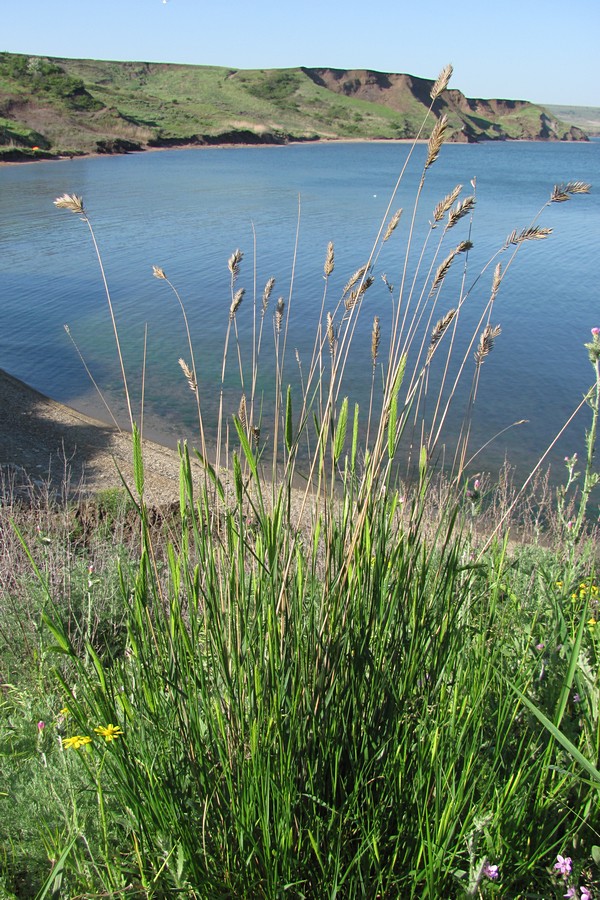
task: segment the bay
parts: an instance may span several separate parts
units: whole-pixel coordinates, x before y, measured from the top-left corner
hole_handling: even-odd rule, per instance
[[[152,265],[162,266],[184,302],[194,343],[206,423],[216,422],[221,364],[231,298],[227,260],[236,247],[244,252],[238,284],[247,291],[236,317],[247,393],[251,360],[254,295],[258,306],[265,281],[273,275],[277,281],[265,320],[257,397],[264,397],[266,423],[274,385],[273,314],[276,298],[282,296],[290,315],[284,381],[298,382],[309,366],[324,291],[323,267],[328,241],[335,243],[335,270],[328,283],[325,309],[333,311],[351,274],[368,260],[397,178],[411,148],[403,143],[355,143],[171,151],[5,167],[0,168],[0,366],[48,395],[101,418],[107,418],[64,326],[68,326],[93,376],[122,423],[124,406],[113,334],[101,277],[87,226],[74,215],[55,208],[52,201],[64,192],[82,194],[100,247],[119,328],[137,416],[141,399],[144,329],[148,327],[144,410],[147,433],[172,445],[181,437],[196,438],[195,405],[177,361],[189,357],[185,328],[177,300],[166,284],[152,277]],[[497,143],[446,146],[427,173],[413,231],[407,284],[418,259],[435,205],[458,184],[477,197],[472,223],[467,215],[446,238],[436,264],[461,240],[472,240],[465,285],[472,288],[462,310],[455,370],[490,295],[493,266],[486,266],[511,232],[529,227],[557,182],[591,181],[592,193],[546,208],[537,224],[554,230],[547,240],[524,243],[508,269],[490,319],[503,330],[482,367],[471,437],[472,452],[500,433],[475,459],[473,469],[498,469],[505,457],[525,474],[551,444],[593,380],[584,345],[599,320],[598,293],[600,258],[600,141],[585,143]],[[415,148],[391,209],[404,208],[399,226],[383,248],[373,272],[375,279],[362,304],[342,393],[367,409],[371,382],[370,337],[374,314],[381,318],[383,347],[389,336],[392,300],[381,274],[398,290],[426,148]],[[584,409],[547,457],[559,476],[565,454],[581,453],[588,418]],[[453,446],[467,402],[474,368],[471,349],[464,370],[463,383],[446,423],[445,440]],[[231,337],[224,399],[227,417],[237,410],[241,394],[235,343]],[[456,304],[463,275],[462,255],[444,284],[436,306],[436,318]],[[439,234],[439,227],[427,249],[421,271],[427,272]],[[511,251],[503,251],[496,259],[506,265]]]

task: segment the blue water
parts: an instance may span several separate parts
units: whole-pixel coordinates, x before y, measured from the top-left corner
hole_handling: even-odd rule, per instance
[[[65,192],[82,194],[104,259],[135,403],[139,407],[145,325],[148,330],[145,417],[152,434],[170,443],[195,433],[195,405],[176,360],[189,357],[182,316],[169,286],[152,277],[152,264],[162,266],[185,302],[196,351],[206,422],[215,421],[221,361],[230,301],[228,258],[237,246],[245,253],[238,284],[247,292],[237,316],[248,378],[254,285],[259,302],[265,281],[273,274],[277,281],[265,323],[260,385],[268,408],[274,367],[272,313],[278,295],[291,300],[285,381],[299,378],[295,351],[307,372],[324,288],[323,265],[328,241],[335,243],[335,270],[329,282],[326,309],[333,310],[350,275],[366,261],[409,147],[403,144],[334,144],[328,145],[171,151],[0,168],[0,367],[55,398],[103,418],[102,409],[63,325],[68,324],[92,374],[121,418],[124,410],[113,336],[103,286],[87,226],[69,212],[55,209],[52,200]],[[593,380],[583,344],[600,320],[600,141],[578,144],[508,143],[446,146],[428,173],[418,210],[410,269],[414,268],[435,204],[459,182],[466,197],[475,178],[477,201],[472,224],[467,216],[448,235],[437,263],[462,239],[472,239],[466,285],[476,284],[463,309],[460,335],[470,333],[489,297],[493,266],[475,279],[512,230],[527,228],[546,201],[555,183],[576,180],[593,182],[592,194],[546,208],[538,224],[554,229],[549,239],[521,247],[497,298],[491,321],[503,330],[482,370],[471,441],[473,451],[518,419],[529,422],[504,432],[478,457],[477,466],[497,469],[506,455],[522,472],[531,467],[552,441]],[[381,253],[360,315],[343,392],[366,408],[370,383],[370,332],[374,314],[382,318],[382,348],[389,335],[391,299],[381,274],[398,288],[425,147],[419,146],[412,157],[392,209],[405,209],[399,227]],[[566,453],[583,452],[585,410],[548,457],[558,470]],[[460,256],[440,295],[433,322],[456,303],[462,272]],[[472,352],[465,368],[464,389],[448,421],[447,442],[453,445],[473,373]],[[235,351],[231,344],[225,401],[227,412],[236,411],[241,396]],[[506,251],[498,258],[504,266],[510,257]],[[440,229],[426,252],[430,258]],[[459,337],[457,351],[467,346]]]

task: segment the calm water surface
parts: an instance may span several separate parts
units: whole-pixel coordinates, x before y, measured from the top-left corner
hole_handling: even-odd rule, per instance
[[[254,286],[259,299],[266,280],[275,275],[276,285],[265,325],[260,387],[270,398],[273,366],[272,309],[278,296],[291,297],[287,380],[299,377],[296,354],[307,371],[323,292],[323,263],[328,241],[335,242],[336,266],[328,288],[327,309],[333,309],[349,276],[367,259],[409,147],[391,144],[332,145],[170,151],[0,168],[0,366],[56,399],[103,417],[81,362],[63,327],[68,324],[89,368],[114,407],[123,410],[113,336],[101,279],[87,228],[75,215],[54,208],[52,200],[64,192],[81,194],[94,225],[114,303],[134,397],[140,399],[144,327],[149,328],[145,414],[153,435],[173,444],[178,437],[194,435],[194,404],[176,360],[189,356],[180,309],[166,285],[152,277],[152,264],[162,266],[184,299],[196,350],[207,423],[214,417],[230,299],[227,259],[237,246],[245,253],[238,284],[247,290],[237,318],[247,364]],[[555,183],[576,180],[593,182],[592,194],[546,208],[539,223],[554,230],[549,240],[523,245],[503,284],[491,320],[503,330],[483,368],[473,429],[473,450],[519,418],[529,422],[505,432],[479,457],[478,464],[497,469],[506,455],[524,472],[543,453],[590,385],[592,372],[582,345],[600,320],[600,141],[583,144],[514,143],[446,146],[429,172],[419,206],[413,262],[419,255],[434,205],[459,182],[466,196],[476,178],[477,205],[471,227],[467,217],[450,234],[438,262],[463,238],[473,240],[465,284],[470,285],[512,230],[527,228],[547,199]],[[392,208],[404,207],[402,222],[378,259],[374,283],[363,305],[343,393],[366,407],[370,382],[370,331],[374,315],[380,315],[385,343],[391,297],[380,276],[399,286],[412,208],[426,148],[417,147]],[[476,283],[464,308],[464,335],[475,325],[489,297],[493,266]],[[585,411],[549,457],[558,472],[565,453],[583,452]],[[437,303],[435,320],[456,303],[462,267],[456,263]],[[229,412],[237,410],[240,394],[235,353],[230,353],[226,398]],[[448,426],[449,444],[463,413],[465,397],[460,397]],[[465,388],[468,394],[473,367],[469,360]]]

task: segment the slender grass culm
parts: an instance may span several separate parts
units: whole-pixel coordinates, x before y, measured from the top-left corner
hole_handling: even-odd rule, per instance
[[[64,785],[62,818],[46,842],[53,856],[38,884],[38,897],[332,898],[587,897],[600,885],[600,822],[597,767],[600,749],[600,613],[592,549],[565,557],[536,545],[514,549],[503,526],[483,546],[474,528],[475,500],[465,492],[471,414],[486,359],[501,331],[493,316],[495,299],[517,251],[551,233],[536,222],[512,234],[474,278],[469,271],[470,225],[477,199],[455,186],[438,205],[421,243],[416,224],[424,182],[442,149],[447,123],[435,104],[452,75],[448,66],[432,88],[430,108],[418,134],[428,142],[411,212],[392,211],[415,144],[393,190],[369,256],[358,263],[340,296],[332,296],[333,244],[326,246],[322,301],[311,354],[297,385],[285,382],[291,292],[269,305],[275,279],[253,300],[250,363],[236,325],[248,306],[237,282],[244,254],[237,249],[229,259],[230,307],[224,307],[225,345],[219,374],[219,420],[209,426],[204,416],[192,340],[183,301],[160,267],[153,274],[171,287],[183,313],[188,343],[181,370],[198,403],[199,450],[180,446],[180,512],[164,549],[150,526],[143,495],[143,445],[131,419],[138,470],[136,503],[143,532],[134,565],[119,567],[123,642],[77,641],[35,550],[22,540],[41,580],[41,613],[55,653],[56,742],[46,758],[46,777]],[[360,409],[346,392],[345,377],[364,314],[372,321],[369,409]],[[364,308],[381,260],[405,227],[396,289],[385,277],[393,310],[387,335],[377,310]],[[574,527],[585,546],[598,410],[598,329],[588,349],[596,370],[585,479]],[[471,380],[462,428],[445,474],[437,472],[443,429],[463,378]],[[276,375],[273,401],[258,403],[261,361],[272,338]],[[480,287],[486,293],[474,332],[457,342],[464,303],[476,304]],[[240,399],[230,415],[223,390],[229,365],[240,373]],[[588,192],[590,186],[575,182],[554,188],[550,203]],[[447,301],[443,289],[454,266],[462,266],[457,295]],[[88,220],[81,199],[66,195],[55,202]],[[199,484],[192,474],[194,453],[206,466]],[[109,301],[125,388],[127,384],[112,305]]]

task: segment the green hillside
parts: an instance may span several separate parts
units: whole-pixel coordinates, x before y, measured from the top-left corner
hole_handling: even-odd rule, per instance
[[[577,126],[590,136],[600,136],[600,107],[569,106],[559,105],[549,105],[545,107],[551,114],[566,123]]]
[[[413,138],[428,104],[432,81],[406,75],[327,69],[240,70],[223,67],[43,58],[0,52],[0,156],[5,160],[139,150],[149,147],[225,143],[284,143],[292,141]],[[447,113],[454,140],[471,141],[490,139],[582,139],[584,134],[559,122],[542,108],[523,101],[470,100],[457,90],[448,90],[436,102],[435,114]]]

